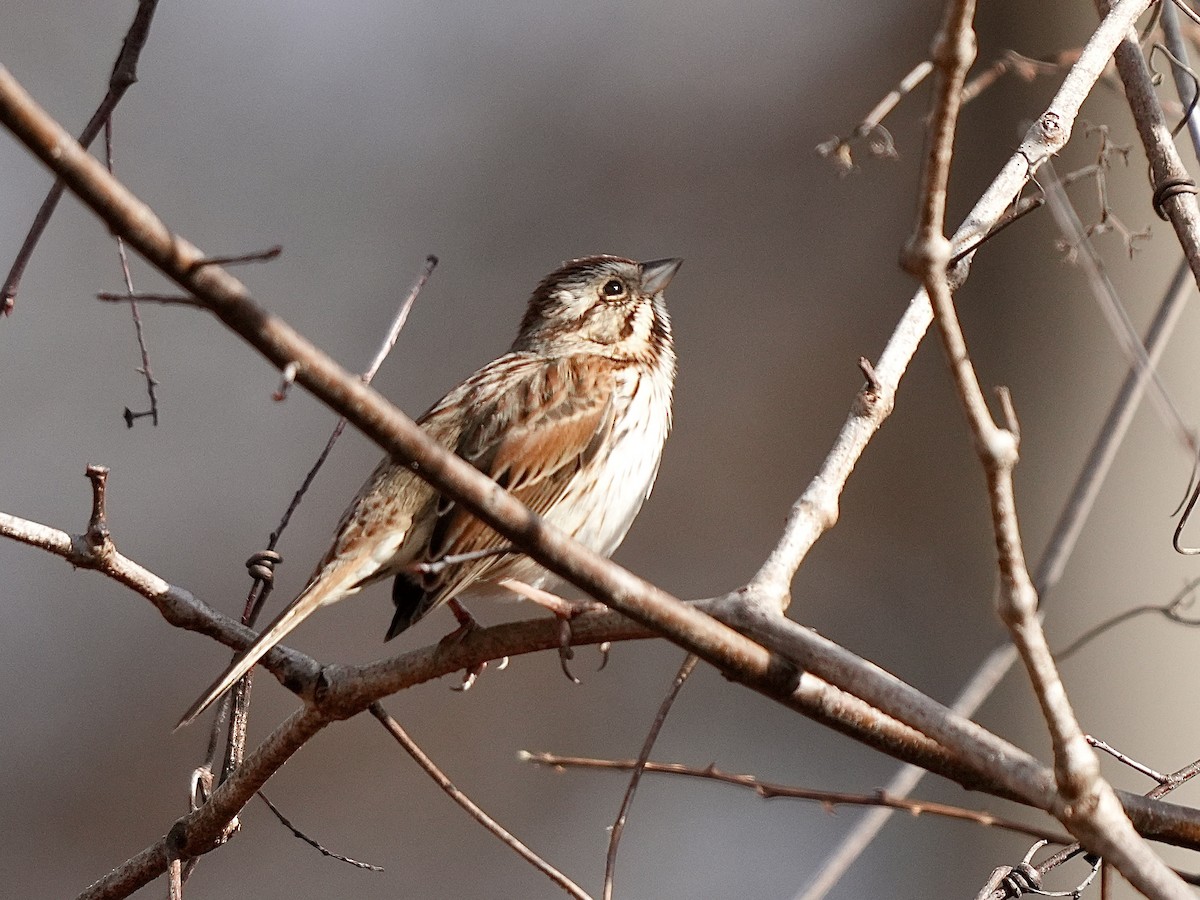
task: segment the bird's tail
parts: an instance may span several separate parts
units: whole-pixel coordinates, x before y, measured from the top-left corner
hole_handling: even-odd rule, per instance
[[[184,714],[177,725],[176,730],[190,723],[222,695],[265,655],[315,610],[330,595],[330,590],[320,589],[319,581],[294,599],[248,647],[237,655],[228,667],[192,705]]]

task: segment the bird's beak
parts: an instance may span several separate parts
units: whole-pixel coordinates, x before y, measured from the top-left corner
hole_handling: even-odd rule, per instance
[[[654,295],[659,293],[667,287],[684,261],[680,258],[668,258],[641,263],[642,281],[641,286],[644,292],[649,295]]]

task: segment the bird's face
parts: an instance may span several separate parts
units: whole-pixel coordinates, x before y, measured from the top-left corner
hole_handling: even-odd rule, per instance
[[[616,359],[639,359],[671,352],[670,321],[661,295],[683,261],[676,258],[641,263],[613,256],[595,256],[572,261],[546,277],[533,294],[513,349],[552,353],[592,353]]]

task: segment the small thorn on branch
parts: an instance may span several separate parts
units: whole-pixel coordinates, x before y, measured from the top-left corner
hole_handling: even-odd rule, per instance
[[[882,391],[882,385],[875,371],[872,363],[865,357],[860,357],[858,361],[859,368],[867,382],[867,387],[870,393],[877,396]]]
[[[287,397],[298,373],[299,368],[297,363],[293,361],[287,364],[283,371],[280,385],[272,395],[272,399],[277,402],[283,402]]]
[[[109,469],[103,466],[89,465],[86,470],[86,475],[92,484],[93,498],[92,509],[85,537],[86,542],[93,551],[100,552],[110,544],[110,534],[106,518],[106,486]]]

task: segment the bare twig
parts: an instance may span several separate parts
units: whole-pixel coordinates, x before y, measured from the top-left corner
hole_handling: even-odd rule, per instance
[[[856,126],[849,134],[834,136],[816,146],[816,152],[823,157],[831,159],[843,177],[856,169],[852,148],[858,141],[865,141],[869,152],[873,156],[886,159],[896,159],[900,157],[891,134],[882,122],[900,103],[933,72],[933,62],[924,59],[901,79],[895,88],[886,94]],[[1050,60],[1033,59],[1009,49],[989,66],[963,85],[961,95],[963,105],[970,103],[1002,77],[1011,71],[1027,82],[1039,77],[1063,72],[1079,59],[1080,50],[1063,51]]]
[[[791,509],[783,536],[748,587],[745,599],[789,603],[788,586],[811,546],[837,521],[839,495],[867,443],[890,413],[894,404],[895,390],[932,319],[928,298],[923,290],[914,297],[874,367],[883,390],[869,397],[860,395],[820,471]],[[1078,57],[1048,108],[1032,125],[1021,144],[963,222],[954,236],[950,258],[991,230],[1038,167],[1066,144],[1081,104],[1102,73],[1116,45],[1148,5],[1148,0],[1121,0],[1103,20]],[[956,281],[965,278],[969,257],[956,267]]]
[[[796,799],[815,802],[830,811],[839,806],[879,807],[906,812],[915,817],[923,815],[955,819],[1025,835],[1058,844],[1069,843],[1071,839],[1063,834],[977,810],[933,802],[893,797],[885,791],[863,794],[811,789],[762,780],[753,775],[726,772],[712,765],[701,768],[672,763],[639,760],[616,760],[569,756],[540,752],[521,751],[519,758],[524,761],[559,769],[587,769],[635,771],[641,768],[647,773],[680,776],[723,783],[751,790],[764,799]]]
[[[1111,756],[1116,760],[1160,784],[1166,783],[1168,776],[1164,775],[1141,763],[1104,741],[1091,735],[1084,735],[1089,745]]]
[[[124,293],[104,292],[97,292],[96,297],[103,302],[122,303],[131,301],[155,303],[166,305],[179,305],[204,308],[204,303],[194,296],[143,292],[139,293],[128,292]]]
[[[1194,277],[1200,282],[1200,208],[1197,203],[1195,182],[1191,179],[1176,147],[1154,88],[1153,81],[1140,46],[1136,41],[1128,38],[1118,45],[1115,55],[1118,72],[1149,162],[1154,193],[1152,205],[1159,214],[1170,220]],[[1106,0],[1099,0],[1098,5],[1103,15],[1111,8]]]
[[[78,138],[78,143],[86,148],[94,140],[126,92],[137,80],[138,60],[148,38],[151,24],[158,0],[140,0],[134,19],[122,42],[122,46],[110,75],[108,92]],[[35,248],[51,218],[65,187],[63,180],[56,180],[36,214],[34,221],[0,290],[0,317],[11,314],[21,279]]]
[[[612,900],[618,849],[631,806],[650,754],[668,714],[684,684],[690,676],[699,660],[690,653],[684,660],[658,710],[635,764],[631,768],[631,776],[616,819],[611,829],[606,861],[603,891],[603,900]]]
[[[1194,594],[1200,583],[1200,579],[1193,579],[1166,604],[1156,605],[1142,605],[1124,611],[1105,620],[1089,629],[1065,648],[1055,653],[1055,657],[1061,662],[1072,656],[1097,637],[1138,616],[1150,613],[1158,613],[1170,621],[1190,627],[1200,627],[1200,619],[1186,617],[1183,612],[1192,607],[1195,599]]]
[[[356,860],[348,856],[334,852],[313,839],[296,827],[270,799],[260,790],[257,795],[275,816],[293,835],[325,856],[348,864],[353,867],[369,871],[378,872],[384,871],[383,867]]]
[[[1187,73],[1191,71],[1188,60],[1188,48],[1183,38],[1175,4],[1168,2],[1162,4],[1161,20],[1167,48],[1179,64],[1173,67],[1172,71],[1179,99],[1185,108],[1185,120],[1194,150],[1200,155],[1200,115],[1197,115],[1197,102],[1200,98],[1200,87],[1196,83],[1194,74],[1191,78]]]
[[[573,897],[583,900],[591,900],[590,896],[565,875],[545,861],[488,815],[460,790],[449,779],[409,736],[394,718],[378,703],[373,703],[369,708],[371,713],[402,747],[451,799],[489,832]]]
[[[1034,582],[1043,604],[1048,593],[1058,584],[1107,473],[1137,409],[1146,386],[1145,371],[1132,368],[1126,376],[1075,483],[1042,556]],[[797,894],[797,900],[820,900],[859,856],[891,816],[890,811],[879,808],[861,819],[824,863],[809,885]],[[1191,294],[1190,273],[1186,262],[1179,266],[1148,330],[1145,341],[1146,353],[1153,366],[1158,362]],[[990,696],[1018,658],[1015,648],[1007,643],[996,648],[978,668],[951,707],[957,713],[970,717]],[[898,770],[886,786],[890,795],[907,796],[920,782],[926,772],[910,764]],[[1115,7],[1105,22],[1118,12]]]
[[[851,149],[853,142],[871,137],[869,147],[872,155],[884,158],[896,158],[897,154],[891,134],[881,124],[883,119],[892,112],[902,99],[919,85],[932,72],[932,64],[926,60],[917,64],[864,118],[849,135],[833,137],[817,146],[816,150],[821,156],[834,159],[843,175],[855,169]]]
[[[195,268],[208,265],[217,265],[226,266],[271,261],[279,257],[283,249],[281,245],[274,245],[264,250],[240,254],[216,256],[209,256],[195,261],[191,264]]]
[[[141,360],[140,373],[144,376],[150,404],[149,410],[136,413],[126,406],[123,415],[128,428],[132,428],[137,419],[149,416],[153,425],[158,426],[159,415],[156,388],[158,383],[153,375],[138,304],[135,298],[131,272],[124,242],[120,236],[115,236],[117,251],[129,301],[130,309]],[[106,167],[110,173],[114,173],[114,165],[111,116],[104,121]]]

